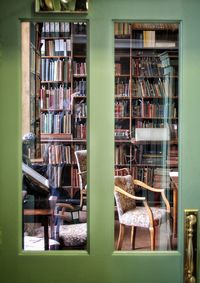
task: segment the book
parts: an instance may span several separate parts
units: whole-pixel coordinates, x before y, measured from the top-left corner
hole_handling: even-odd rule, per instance
[[[35,182],[43,189],[47,191],[48,191],[49,187],[49,180],[40,174],[32,168],[23,162],[22,163],[22,171]]]

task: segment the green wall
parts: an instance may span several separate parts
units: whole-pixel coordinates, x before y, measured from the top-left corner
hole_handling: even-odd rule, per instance
[[[183,246],[182,233],[179,241],[179,252],[164,253],[124,253],[113,253],[114,242],[113,201],[113,175],[114,151],[113,147],[114,105],[113,23],[113,19],[132,20],[181,20],[181,61],[180,84],[181,91],[180,108],[180,167],[181,171],[180,196],[181,203],[179,209],[181,215],[184,208],[194,208],[199,206],[200,193],[198,193],[200,169],[198,152],[200,142],[199,125],[199,107],[200,103],[199,82],[200,58],[198,49],[200,40],[199,31],[199,18],[200,4],[198,0],[106,0],[90,0],[90,10],[88,16],[62,16],[54,15],[49,17],[33,14],[33,0],[1,0],[0,7],[0,113],[0,204],[0,239],[1,267],[0,278],[1,282],[38,283],[71,282],[84,283],[127,283],[132,282],[177,283],[181,282],[182,270],[182,256]],[[89,186],[90,190],[89,201],[89,253],[83,252],[52,252],[29,254],[20,253],[21,229],[20,225],[21,219],[21,137],[20,133],[21,115],[20,23],[20,19],[45,20],[69,20],[78,19],[89,19],[89,134],[88,138],[89,160]],[[183,225],[181,216],[179,228],[181,232]]]

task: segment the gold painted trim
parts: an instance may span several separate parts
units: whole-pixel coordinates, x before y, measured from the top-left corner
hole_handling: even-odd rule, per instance
[[[196,209],[192,209],[190,210],[188,209],[184,211],[184,233],[185,237],[184,246],[185,251],[184,258],[184,282],[187,283],[196,283],[197,281],[197,272],[198,268],[197,259],[197,253],[198,249],[197,244],[198,234],[197,236],[198,231],[197,226],[198,228],[198,210]]]

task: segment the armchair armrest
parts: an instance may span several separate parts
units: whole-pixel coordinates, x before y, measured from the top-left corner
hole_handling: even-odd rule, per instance
[[[161,193],[161,195],[166,206],[168,214],[169,212],[170,214],[170,206],[169,202],[166,197],[165,194],[165,190],[163,189],[154,188],[139,180],[135,179],[133,181],[135,185],[137,185],[148,190],[153,191],[151,192]]]
[[[73,211],[74,210],[74,206],[70,204],[66,203],[58,203],[55,205],[62,208],[62,213],[64,213],[64,209],[67,208],[65,209],[69,209]]]
[[[133,180],[134,184],[146,189],[151,191],[154,192],[161,192],[159,193],[164,192],[164,189],[160,189],[154,188],[139,180],[135,179]]]
[[[84,172],[78,172],[78,175],[82,175],[87,174],[87,171],[82,171]]]
[[[139,200],[143,201],[147,198],[143,197],[138,197],[131,194],[125,191],[119,187],[117,186],[115,186],[114,189],[114,191],[118,192],[130,198],[135,200]]]

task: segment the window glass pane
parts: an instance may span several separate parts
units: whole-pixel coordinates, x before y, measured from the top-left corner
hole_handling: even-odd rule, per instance
[[[115,248],[125,250],[164,250],[177,248],[177,200],[178,178],[178,109],[179,91],[178,78],[179,72],[178,68],[179,58],[179,25],[175,23],[146,23],[114,22],[115,46],[115,189],[114,193],[115,199]]]
[[[86,200],[87,166],[86,132],[87,126],[87,70],[86,66],[87,44],[87,26],[85,22],[48,22],[32,23],[24,22],[22,26],[22,151],[22,174],[23,222],[22,245],[24,250],[73,249],[86,249],[87,241],[87,204]]]

